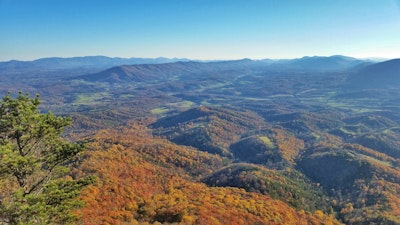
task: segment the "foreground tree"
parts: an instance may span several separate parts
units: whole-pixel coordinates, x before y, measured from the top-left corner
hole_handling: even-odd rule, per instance
[[[41,114],[38,108],[40,104],[39,96],[32,98],[27,95],[21,93],[14,99],[10,94],[6,95],[0,103],[0,224],[67,224],[73,222],[75,218],[70,212],[81,203],[75,198],[83,187],[92,182],[92,178],[81,180],[75,180],[64,175],[68,172],[67,164],[85,147],[81,144],[70,143],[59,137],[65,127],[71,123],[70,118],[58,117],[51,113]]]

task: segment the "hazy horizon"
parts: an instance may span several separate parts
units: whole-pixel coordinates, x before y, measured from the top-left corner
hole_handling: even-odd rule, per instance
[[[137,58],[186,58],[196,60],[230,60],[246,58],[255,59],[291,59],[306,56],[322,56],[343,55],[358,58],[383,58],[387,59],[400,58],[400,25],[399,0],[356,0],[314,1],[310,0],[296,1],[291,0],[275,1],[254,0],[188,1],[177,0],[131,1],[95,1],[61,0],[56,2],[49,0],[21,1],[0,0],[0,27],[2,31],[0,38],[0,61],[19,60],[26,61],[50,57],[75,57],[103,55],[108,57]]]
[[[383,61],[395,59],[397,59],[398,58],[393,58],[373,57],[369,57],[361,58],[344,55],[340,55],[336,54],[338,55],[320,56],[302,56],[294,58],[259,58],[259,59],[244,57],[240,58],[224,59],[196,59],[188,58],[170,57],[172,58],[162,56],[158,57],[146,58],[148,57],[134,57],[136,56],[130,57],[109,56],[103,55],[91,55],[73,56],[67,57],[51,56],[40,58],[29,59],[25,60],[13,59],[0,61],[0,62],[4,63],[5,62],[15,61],[26,62],[30,62],[38,60],[55,58],[66,59],[74,58],[95,57],[120,58],[123,59],[157,59],[161,58],[170,59],[181,59],[193,61],[207,62],[218,61],[224,61],[239,60],[248,59],[256,61],[259,60],[275,60],[277,61],[282,60],[286,60],[299,59],[305,57],[327,57],[340,56],[353,58],[361,60],[370,60],[378,62]]]

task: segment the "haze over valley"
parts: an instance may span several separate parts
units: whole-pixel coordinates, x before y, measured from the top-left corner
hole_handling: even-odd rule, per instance
[[[104,224],[182,225],[339,224],[400,224],[400,2],[396,0],[308,1],[229,0],[210,1],[155,0],[151,1],[134,0],[100,1],[0,0],[0,225],[73,224],[97,225]]]
[[[226,188],[217,191],[229,191],[229,195],[247,199],[241,191],[254,195],[251,199],[270,197],[263,209],[277,200],[294,211],[270,209],[273,214],[258,214],[262,208],[224,217],[218,210],[212,217],[217,221],[238,220],[244,216],[251,218],[252,223],[271,221],[294,223],[321,223],[328,218],[334,223],[358,224],[363,223],[398,223],[400,138],[399,133],[400,114],[398,108],[400,96],[398,76],[400,60],[396,59],[380,62],[336,55],[328,57],[305,57],[289,60],[243,60],[202,62],[185,59],[131,59],[100,57],[50,58],[31,61],[9,61],[0,63],[2,80],[0,90],[3,95],[10,91],[14,95],[21,90],[32,95],[39,93],[42,101],[41,112],[51,111],[58,115],[73,116],[73,122],[64,135],[71,140],[88,142],[89,156],[73,169],[74,174],[90,174],[103,177],[97,185],[84,191],[81,197],[88,202],[80,218],[87,224],[111,221],[116,224],[131,221],[146,222],[207,224],[201,214],[213,209],[203,209],[196,205],[191,193],[197,188],[188,185],[203,185],[204,194],[215,194],[213,188]],[[172,174],[173,179],[151,181],[163,188],[163,184],[157,182],[179,182],[166,185],[169,189],[183,185],[190,189],[179,190],[186,202],[175,206],[164,205],[166,212],[150,204],[165,204],[155,199],[143,196],[136,190],[150,191],[150,197],[157,193],[165,198],[173,198],[172,193],[147,190],[146,183],[133,181],[139,178],[130,162],[158,169],[147,176],[156,176],[160,173]],[[109,154],[134,154],[123,157],[127,164],[118,164],[122,171],[110,164],[106,173],[92,163],[104,164],[102,154],[112,151],[107,143],[111,137],[113,146],[123,145],[124,149]],[[122,182],[130,182],[132,196],[119,203],[112,200],[121,197],[122,180],[113,180],[126,170],[131,174]],[[97,199],[109,185],[115,185],[115,197]],[[225,203],[226,210],[232,213],[242,206]],[[141,207],[154,207],[154,213],[142,211]],[[145,199],[154,203],[142,203],[136,198]],[[106,216],[114,210],[117,216]],[[126,204],[138,204],[130,209]],[[88,190],[100,189],[95,193]],[[110,178],[112,183],[103,181]]]

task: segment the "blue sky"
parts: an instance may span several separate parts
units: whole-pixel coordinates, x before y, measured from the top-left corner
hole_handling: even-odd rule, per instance
[[[104,55],[114,57],[182,57],[194,59],[285,58],[296,58],[304,56],[326,56],[339,54],[357,57],[373,57],[400,58],[400,0],[129,0],[0,0],[0,62],[13,59],[26,60],[55,56],[66,57],[92,55]]]

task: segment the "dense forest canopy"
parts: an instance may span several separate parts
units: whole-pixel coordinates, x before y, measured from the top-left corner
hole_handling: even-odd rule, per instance
[[[210,62],[172,62],[161,64],[120,65],[100,71],[99,67],[82,69],[81,65],[48,69],[2,64],[0,91],[5,96],[0,103],[0,155],[1,223],[8,224],[273,224],[400,224],[400,113],[398,109],[400,90],[396,82],[400,63],[393,61],[378,63],[339,56],[326,57],[309,57],[293,60],[245,60]],[[19,90],[40,95],[41,99],[20,93],[12,95],[6,92]]]

